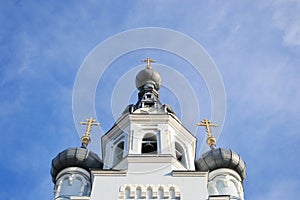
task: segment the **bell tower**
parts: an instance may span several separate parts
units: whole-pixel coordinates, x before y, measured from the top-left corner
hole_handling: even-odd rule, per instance
[[[131,163],[132,157],[137,157],[148,160],[155,158],[156,160],[169,158],[171,170],[195,170],[194,159],[195,161],[196,138],[185,128],[177,117],[172,109],[169,105],[163,105],[160,101],[158,92],[161,86],[161,75],[151,67],[151,63],[156,61],[149,58],[141,62],[146,62],[146,68],[139,72],[136,77],[136,86],[139,91],[137,103],[127,107],[120,118],[116,122],[112,128],[102,137],[102,149],[105,169],[114,169],[123,170],[127,169]]]
[[[137,102],[128,106],[110,129],[101,137],[102,161],[96,153],[89,150],[90,134],[92,126],[99,126],[95,119],[89,118],[80,124],[86,125],[86,133],[81,137],[82,146],[78,148],[69,148],[61,152],[52,160],[51,173],[54,186],[54,200],[86,200],[109,199],[119,200],[138,199],[146,199],[150,200],[159,199],[186,200],[244,200],[244,193],[243,182],[246,177],[246,165],[242,158],[236,153],[230,149],[216,147],[217,139],[213,136],[211,128],[218,126],[206,118],[196,125],[205,127],[207,135],[206,143],[212,148],[196,159],[196,138],[182,123],[169,105],[162,104],[159,97],[159,91],[162,81],[160,74],[152,68],[151,64],[154,60],[148,58],[142,61],[146,63],[146,68],[141,70],[136,76],[135,83],[138,90]]]

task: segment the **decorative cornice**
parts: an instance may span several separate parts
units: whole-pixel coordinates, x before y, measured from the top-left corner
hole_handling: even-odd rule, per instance
[[[208,173],[208,172],[191,171],[174,171],[176,170],[172,171],[172,176],[175,177],[206,177],[207,179]]]
[[[127,175],[127,171],[123,170],[118,171],[120,170],[91,170],[91,173],[94,177],[95,175],[98,176],[125,176]]]
[[[72,196],[71,195],[70,200],[91,200],[91,197],[85,196]]]

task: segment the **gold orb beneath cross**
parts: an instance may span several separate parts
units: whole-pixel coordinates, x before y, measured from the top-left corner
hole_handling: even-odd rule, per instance
[[[81,140],[82,144],[87,145],[90,143],[90,137],[86,135],[85,135],[81,137]]]
[[[214,136],[210,136],[208,137],[207,137],[206,141],[207,143],[210,147],[215,146],[216,146],[216,140]]]

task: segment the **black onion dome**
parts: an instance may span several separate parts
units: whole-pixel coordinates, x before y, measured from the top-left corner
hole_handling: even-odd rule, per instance
[[[244,161],[242,159],[240,155],[229,149],[220,148],[217,148],[210,150],[203,154],[196,162],[196,164],[197,170],[202,171],[213,171],[217,169],[223,168],[227,168],[231,169],[235,171],[240,175],[243,181],[246,177],[246,165]]]
[[[52,161],[51,172],[52,180],[55,184],[56,175],[57,176],[60,171],[68,167],[80,167],[84,169],[88,170],[91,168],[102,168],[103,164],[101,160],[97,154],[85,148],[69,148],[59,153]]]

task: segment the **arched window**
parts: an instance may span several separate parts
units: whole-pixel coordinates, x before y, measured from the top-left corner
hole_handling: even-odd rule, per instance
[[[128,185],[125,189],[125,199],[130,199],[130,188]]]
[[[186,166],[186,154],[184,148],[177,142],[175,142],[175,146],[176,156],[177,160],[183,164],[183,166],[187,167]]]
[[[59,195],[60,196],[82,196],[81,192],[83,184],[81,179],[75,178],[74,179],[71,175],[68,179],[64,179],[62,183],[61,189]]]
[[[136,197],[137,199],[141,199],[142,197],[142,191],[141,187],[137,187],[136,190]]]
[[[159,187],[158,192],[158,199],[163,199],[164,197],[164,191],[162,187]]]
[[[151,187],[148,187],[147,190],[147,199],[152,199],[153,197],[153,191]]]
[[[169,190],[169,195],[170,199],[175,199],[175,188],[173,187],[172,186]]]
[[[114,165],[118,163],[123,157],[124,151],[124,143],[123,141],[121,142],[115,147],[114,154],[114,159],[113,163]]]
[[[118,159],[122,159],[123,158],[124,148],[124,142],[120,142],[117,146],[115,152],[116,152],[116,156]]]
[[[153,154],[157,153],[157,139],[156,135],[151,133],[147,133],[144,137],[142,141],[142,148],[141,152],[144,153],[149,153]]]
[[[80,174],[69,174],[69,173],[60,177],[57,181],[55,194],[55,198],[57,198],[63,196],[85,196],[89,195],[90,191],[90,186],[89,182],[85,177]]]

